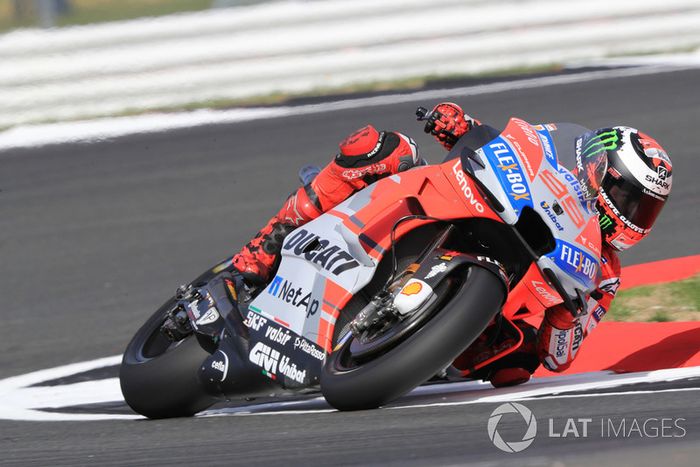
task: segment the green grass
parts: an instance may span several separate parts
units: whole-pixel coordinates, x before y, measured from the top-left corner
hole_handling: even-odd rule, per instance
[[[682,54],[695,52],[698,48],[698,43],[693,45],[690,45],[666,48],[662,51],[646,48],[637,50],[630,50],[622,53],[618,52],[618,53],[607,54],[605,58],[625,58],[629,57],[652,56],[660,53],[667,54]]]
[[[672,283],[639,287],[618,292],[616,299],[614,300],[606,318],[615,321],[642,321],[655,322],[678,321],[693,321],[700,320],[700,274],[688,279]]]

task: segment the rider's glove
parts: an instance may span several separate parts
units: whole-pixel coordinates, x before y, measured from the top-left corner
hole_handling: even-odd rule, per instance
[[[467,132],[475,125],[479,125],[479,122],[466,115],[459,105],[452,103],[447,102],[436,105],[432,111],[432,118],[425,124],[424,132],[434,135],[438,142],[449,151],[458,139]]]
[[[583,333],[578,319],[573,317],[569,310],[564,305],[557,305],[547,310],[543,321],[539,329],[537,347],[540,360],[545,367],[552,371],[562,371],[568,368],[575,357],[583,338]]]

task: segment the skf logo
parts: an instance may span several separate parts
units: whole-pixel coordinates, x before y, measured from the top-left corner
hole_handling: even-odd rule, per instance
[[[267,324],[267,319],[256,313],[250,310],[247,314],[247,318],[244,323],[248,327],[256,331],[260,331],[263,326]]]

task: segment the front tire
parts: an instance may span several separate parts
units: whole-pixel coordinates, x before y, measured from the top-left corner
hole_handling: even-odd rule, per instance
[[[171,300],[154,313],[139,330],[126,348],[120,369],[120,382],[122,393],[128,405],[136,412],[152,419],[191,416],[207,408],[218,400],[205,393],[198,380],[198,370],[202,363],[209,355],[199,344],[193,334],[174,344],[169,342],[159,331],[167,312],[175,301]]]
[[[456,290],[442,292],[453,294],[446,304],[432,316],[424,326],[394,347],[374,359],[353,366],[348,364],[348,354],[352,337],[329,355],[321,373],[321,390],[328,403],[339,410],[356,410],[376,408],[396,399],[427,380],[449,364],[482,333],[504,302],[505,292],[502,282],[491,272],[481,267],[471,266]]]

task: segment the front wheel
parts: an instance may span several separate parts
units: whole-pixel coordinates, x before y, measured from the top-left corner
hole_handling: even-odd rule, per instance
[[[394,400],[427,380],[449,364],[482,333],[504,302],[505,294],[502,282],[491,272],[481,267],[471,266],[463,277],[458,277],[447,287],[439,287],[434,291],[440,296],[435,302],[438,309],[432,310],[430,318],[416,331],[397,344],[371,358],[355,358],[352,352],[354,336],[348,339],[328,357],[321,373],[321,390],[328,403],[339,410],[357,410],[375,408]]]

